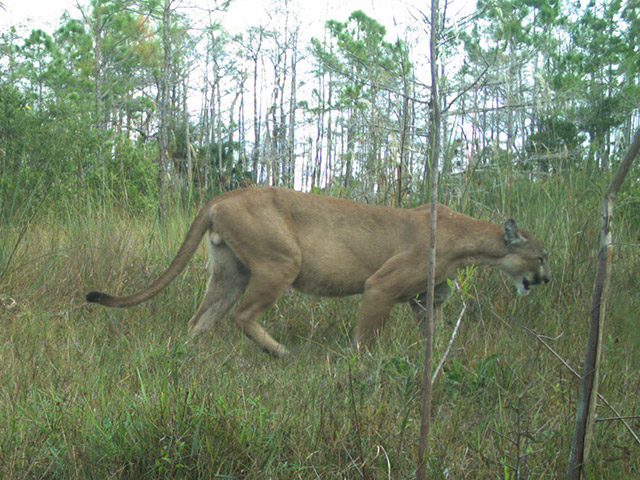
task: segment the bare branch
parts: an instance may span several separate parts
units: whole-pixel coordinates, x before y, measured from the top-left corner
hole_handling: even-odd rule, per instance
[[[462,319],[467,307],[463,301],[463,306],[457,320],[451,335],[447,346],[436,368],[433,373],[432,378],[432,383],[434,383],[438,375],[440,370],[444,364],[448,355],[450,352],[454,341],[457,335],[458,330]]]
[[[580,374],[567,362],[544,340],[545,336],[539,334],[525,326],[522,327],[532,335],[550,352],[577,378],[581,378]],[[640,439],[631,426],[625,421],[627,417],[622,417],[604,396],[598,393],[598,397],[603,404],[610,409],[623,424],[632,436],[638,445],[640,445]]]

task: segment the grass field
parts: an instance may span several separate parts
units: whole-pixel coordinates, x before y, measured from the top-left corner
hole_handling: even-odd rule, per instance
[[[407,306],[396,307],[385,326],[384,337],[369,353],[358,357],[348,348],[359,299],[325,300],[288,293],[263,318],[271,334],[290,348],[292,355],[280,361],[262,353],[227,320],[208,338],[195,345],[186,343],[186,322],[201,300],[207,273],[204,247],[183,274],[166,291],[143,305],[125,310],[112,310],[86,304],[82,295],[94,287],[111,292],[135,292],[168,266],[196,210],[174,209],[161,226],[152,218],[129,215],[115,208],[106,214],[88,204],[59,207],[58,212],[16,217],[0,226],[0,478],[7,479],[409,479],[415,471],[424,339]],[[605,182],[568,175],[534,183],[515,176],[508,190],[475,183],[463,203],[463,211],[498,223],[510,215],[540,238],[549,248],[553,282],[524,298],[516,298],[509,282],[497,273],[478,269],[469,279],[464,299],[455,296],[445,306],[445,323],[436,326],[436,360],[441,355],[463,301],[468,305],[461,328],[434,391],[429,479],[529,479],[563,477],[574,425],[578,381],[524,326],[538,333],[570,364],[581,371],[598,239],[600,193]],[[639,255],[636,236],[638,197],[627,190],[619,199],[615,226],[617,243],[604,345],[601,393],[625,416],[640,415],[640,329],[638,318]],[[598,422],[587,476],[593,479],[640,479],[640,447],[618,421]],[[447,198],[454,207],[459,200],[453,185]],[[614,417],[610,410],[600,406],[599,417]],[[640,420],[628,420],[640,434]]]

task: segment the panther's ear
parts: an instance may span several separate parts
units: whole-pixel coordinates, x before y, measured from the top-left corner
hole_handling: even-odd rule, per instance
[[[522,245],[527,242],[527,239],[521,235],[515,222],[513,219],[508,219],[504,224],[504,239],[507,247],[517,247]]]

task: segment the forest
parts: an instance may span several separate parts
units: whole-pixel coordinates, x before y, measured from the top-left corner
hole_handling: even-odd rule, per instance
[[[401,27],[362,9],[310,30],[294,0],[264,1],[268,16],[238,34],[223,22],[235,0],[222,0],[204,7],[191,0],[82,0],[52,28],[14,25],[0,31],[0,472],[4,479],[176,478],[369,479],[414,478],[420,414],[424,334],[405,305],[393,310],[379,342],[364,356],[349,347],[359,298],[317,299],[290,292],[268,311],[263,322],[292,351],[288,359],[272,359],[243,338],[232,322],[221,323],[211,337],[195,346],[186,342],[186,324],[207,286],[206,250],[202,247],[187,269],[165,292],[141,306],[118,311],[86,305],[83,294],[96,287],[123,294],[147,286],[171,262],[198,207],[221,192],[258,185],[270,185],[407,209],[430,201],[434,161],[438,172],[437,200],[460,212],[498,224],[511,217],[542,241],[548,250],[552,281],[526,297],[517,297],[505,276],[481,269],[462,270],[445,307],[445,320],[435,326],[434,359],[442,358],[457,318],[463,320],[433,390],[429,479],[526,479],[563,477],[567,468],[598,253],[601,201],[610,180],[640,126],[640,0],[480,0],[465,13],[440,0],[441,24],[437,30],[437,83],[431,82],[430,5],[392,4],[409,18]],[[640,327],[638,312],[640,277],[640,169],[635,165],[617,194],[613,225],[614,246],[607,298],[597,422],[583,479],[624,479],[640,477]],[[434,119],[432,92],[436,92],[441,115]]]

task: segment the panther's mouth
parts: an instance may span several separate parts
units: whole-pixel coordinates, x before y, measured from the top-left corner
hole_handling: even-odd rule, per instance
[[[513,282],[517,285],[516,286],[518,295],[522,296],[526,296],[530,293],[530,289],[531,283],[526,277],[522,277],[520,281]]]
[[[514,279],[517,289],[519,295],[524,296],[529,294],[531,286],[549,282],[549,276],[544,276],[542,277],[537,274],[533,276],[533,279],[530,279],[525,276],[518,280]]]

